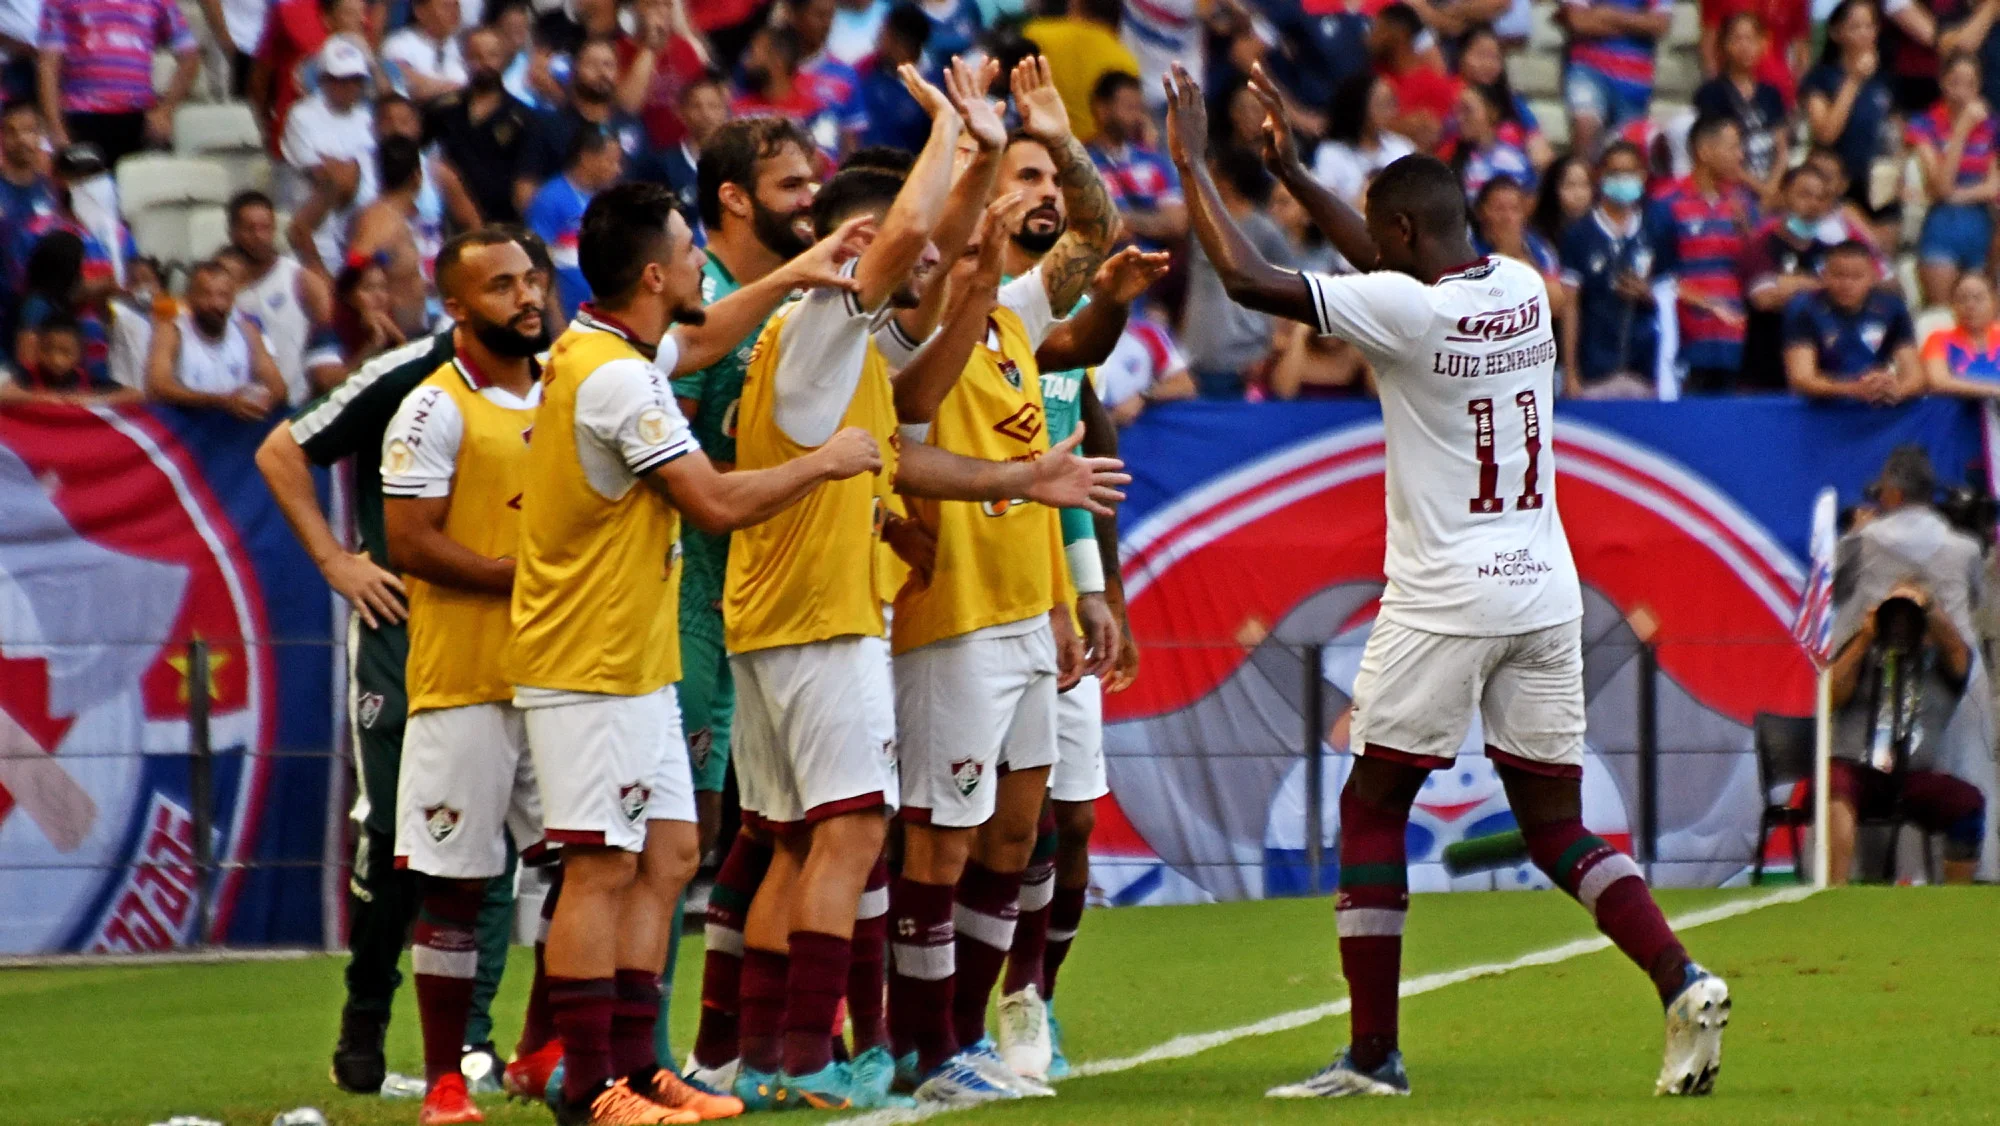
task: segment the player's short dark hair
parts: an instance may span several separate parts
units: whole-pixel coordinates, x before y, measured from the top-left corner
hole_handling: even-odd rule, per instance
[[[418,142],[403,136],[390,136],[380,141],[377,153],[380,188],[384,191],[395,191],[416,182],[421,173],[422,155]]]
[[[81,324],[74,316],[65,312],[55,312],[46,317],[32,330],[39,335],[58,333],[65,333],[75,337],[80,343],[82,336]]]
[[[262,207],[276,212],[273,200],[264,192],[254,189],[247,189],[232,196],[226,205],[227,224],[233,227],[239,220],[244,211],[254,207]]]
[[[434,275],[439,295],[451,296],[458,282],[457,276],[466,252],[472,249],[511,243],[519,244],[521,231],[494,223],[485,226],[461,232],[448,239],[439,250],[434,263]]]
[[[1384,23],[1396,26],[1413,39],[1420,35],[1423,30],[1422,20],[1410,5],[1400,2],[1385,5],[1376,15],[1377,23]]]
[[[1736,129],[1741,134],[1741,125],[1733,115],[1717,113],[1709,113],[1698,117],[1689,130],[1687,143],[1690,154],[1700,145],[1721,132],[1725,128]]]
[[[599,126],[590,126],[577,129],[571,139],[565,158],[564,169],[574,169],[585,158],[596,155],[608,146],[616,146],[620,143],[610,129]]]
[[[1444,162],[1426,154],[1414,154],[1397,159],[1382,170],[1368,188],[1366,197],[1369,211],[1381,210],[1384,214],[1401,213],[1409,216],[1417,231],[1435,238],[1462,236],[1467,225],[1464,189],[1459,179]]]
[[[823,238],[830,234],[845,220],[864,211],[879,210],[886,211],[901,191],[905,178],[901,175],[873,168],[850,168],[838,172],[820,191],[812,204],[812,218],[817,236]]]
[[[859,168],[880,171],[905,177],[915,165],[916,154],[900,147],[888,145],[869,145],[855,149],[840,161],[837,170],[842,171]]]
[[[723,217],[718,193],[724,183],[735,183],[747,192],[754,191],[759,162],[777,157],[788,146],[795,146],[810,158],[816,149],[811,137],[793,118],[773,115],[760,115],[735,119],[725,123],[704,143],[696,171],[697,203],[702,222],[710,229],[719,229]]]
[[[1130,72],[1119,70],[1113,70],[1102,75],[1093,86],[1091,96],[1092,102],[1108,102],[1127,89],[1142,92],[1143,88],[1138,77]]]
[[[932,28],[930,20],[915,3],[898,2],[889,9],[884,21],[884,26],[888,33],[903,41],[920,53],[928,44]]]
[[[1646,156],[1640,147],[1632,142],[1621,138],[1608,144],[1599,155],[1597,163],[1600,168],[1605,167],[1614,155],[1628,155],[1638,162],[1643,170],[1649,165]]]
[[[1825,260],[1830,261],[1835,257],[1857,257],[1867,260],[1872,266],[1875,262],[1877,252],[1870,245],[1858,239],[1850,238],[1832,246],[1825,253]]]
[[[702,88],[714,86],[724,88],[726,94],[729,79],[727,75],[721,71],[709,66],[692,78],[682,87],[677,97],[677,104],[684,106],[695,91]]]
[[[552,256],[545,241],[532,230],[524,226],[512,224],[499,224],[498,226],[517,242],[528,256],[534,269],[553,275],[555,269]]]
[[[676,195],[663,185],[644,181],[626,181],[598,193],[587,207],[580,227],[578,252],[579,266],[596,300],[615,305],[625,299],[638,285],[646,266],[661,257],[670,219],[679,209]]]

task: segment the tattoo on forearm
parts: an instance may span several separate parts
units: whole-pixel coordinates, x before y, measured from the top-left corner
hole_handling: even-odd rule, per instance
[[[1080,298],[1109,252],[1118,227],[1118,217],[1108,190],[1084,146],[1072,136],[1050,150],[1056,169],[1056,181],[1063,194],[1068,214],[1068,232],[1041,264],[1051,306],[1060,315],[1066,314]]]

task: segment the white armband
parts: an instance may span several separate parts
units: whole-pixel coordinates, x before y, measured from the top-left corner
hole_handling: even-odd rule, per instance
[[[1102,594],[1105,590],[1105,575],[1097,544],[1094,539],[1081,539],[1065,546],[1065,550],[1074,587],[1079,594]]]
[[[917,444],[923,444],[927,442],[931,423],[918,423],[899,424],[898,431],[900,437],[906,442]]]

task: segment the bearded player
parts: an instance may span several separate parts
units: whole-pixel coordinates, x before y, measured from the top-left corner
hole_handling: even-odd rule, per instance
[[[885,836],[884,812],[897,801],[895,716],[876,572],[885,502],[892,488],[917,496],[962,498],[997,504],[1012,496],[1101,508],[1125,479],[1114,462],[1075,458],[1072,441],[1037,462],[992,462],[909,442],[890,449],[883,472],[818,490],[805,502],[734,538],[729,557],[724,616],[737,690],[736,760],[744,807],[772,830],[778,849],[748,912],[742,982],[741,1063],[735,1089],[751,1106],[845,1108],[882,1094],[857,1090],[854,1074],[832,1060],[828,1035],[846,985],[857,909]],[[842,425],[861,426],[887,443],[896,431],[895,392],[875,332],[896,307],[916,306],[916,284],[938,258],[932,239],[948,200],[953,150],[972,97],[959,68],[947,73],[949,97],[904,68],[901,77],[933,121],[926,147],[906,174],[859,166],[839,172],[814,199],[815,227],[822,232],[860,215],[878,219],[881,230],[851,269],[856,293],[815,292],[771,318],[745,378],[737,441],[738,467],[783,467],[808,457]]]
[[[667,189],[631,182],[599,193],[585,214],[579,242],[579,263],[594,296],[551,350],[521,505],[521,531],[512,608],[515,635],[506,660],[540,784],[547,838],[564,846],[565,884],[546,942],[549,1002],[564,1048],[564,1077],[557,1114],[559,1123],[683,1123],[741,1113],[741,1103],[695,1089],[658,1063],[654,1040],[671,911],[699,857],[690,768],[672,684],[678,679],[679,518],[717,534],[766,520],[822,484],[870,472],[881,463],[874,439],[850,428],[810,455],[767,472],[718,473],[692,438],[667,386],[672,376],[717,360],[794,288],[845,283],[832,262],[859,225],[851,223],[798,259],[704,312],[699,302],[702,258]]]
[[[1168,79],[1170,149],[1188,193],[1191,220],[1231,299],[1253,309],[1303,322],[1358,346],[1377,372],[1383,407],[1388,522],[1385,590],[1357,677],[1352,741],[1359,754],[1339,801],[1342,830],[1337,921],[1343,971],[1352,1001],[1352,1041],[1335,1063],[1305,1081],[1272,1089],[1273,1098],[1408,1094],[1409,1087],[1397,1041],[1397,996],[1407,892],[1405,834],[1410,808],[1430,769],[1448,768],[1475,714],[1534,863],[1593,913],[1599,929],[1651,978],[1666,1010],[1666,1049],[1657,1094],[1705,1094],[1712,1088],[1730,1003],[1726,983],[1693,963],[1656,906],[1635,863],[1583,827],[1580,796],[1584,737],[1580,584],[1557,510],[1547,420],[1552,405],[1555,349],[1545,286],[1533,271],[1511,260],[1474,254],[1468,238],[1462,187],[1448,167],[1427,156],[1407,157],[1388,166],[1369,187],[1365,222],[1303,167],[1275,89],[1258,69],[1252,83],[1266,110],[1264,159],[1342,254],[1368,274],[1341,278],[1277,269],[1262,260],[1227,214],[1203,160],[1208,131],[1199,87],[1177,65]]]
[[[407,396],[385,433],[382,458],[385,527],[391,562],[404,576],[409,602],[408,711],[396,804],[396,862],[419,874],[420,903],[411,952],[424,1046],[426,1093],[418,1121],[426,1126],[484,1121],[467,1090],[460,1063],[478,958],[474,933],[489,881],[506,870],[509,833],[529,864],[542,851],[541,809],[522,722],[499,659],[511,634],[509,606],[518,536],[518,505],[540,390],[534,356],[548,344],[542,317],[543,283],[523,249],[507,231],[489,228],[455,236],[438,254],[436,275],[455,328],[456,356]]]

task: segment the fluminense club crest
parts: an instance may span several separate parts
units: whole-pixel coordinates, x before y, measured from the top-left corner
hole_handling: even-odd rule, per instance
[[[428,806],[424,809],[426,831],[434,843],[442,844],[456,831],[462,820],[462,812],[441,803],[436,805]]]
[[[620,787],[618,792],[619,806],[622,814],[630,823],[639,821],[650,799],[650,788],[641,783],[635,782]]]
[[[954,761],[951,765],[953,781],[963,796],[969,796],[977,789],[983,777],[985,765],[977,760],[968,758]]]

